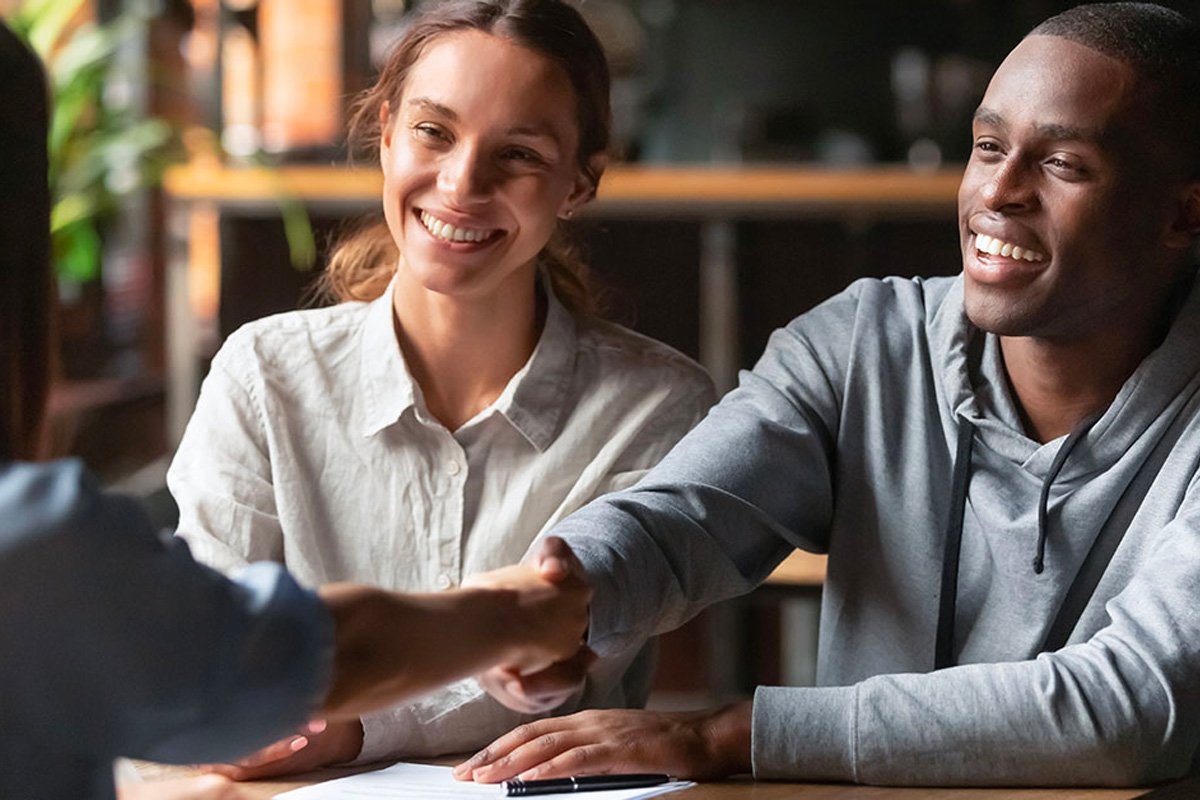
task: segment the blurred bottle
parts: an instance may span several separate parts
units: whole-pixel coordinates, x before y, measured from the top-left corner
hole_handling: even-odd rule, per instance
[[[369,35],[371,16],[370,0],[259,0],[257,22],[262,68],[262,150],[288,160],[314,160],[332,158],[340,149],[343,141],[347,107],[353,96],[368,85],[371,78]]]

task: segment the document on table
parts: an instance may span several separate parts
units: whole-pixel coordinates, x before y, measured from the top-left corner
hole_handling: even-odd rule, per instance
[[[480,800],[506,797],[503,788],[497,784],[479,784],[458,781],[453,778],[451,768],[402,762],[384,769],[329,781],[276,795],[277,800],[355,800],[359,798],[375,798],[387,800]],[[543,798],[574,798],[578,800],[638,800],[652,797],[692,786],[693,782],[678,781],[649,788],[562,793],[539,796]]]

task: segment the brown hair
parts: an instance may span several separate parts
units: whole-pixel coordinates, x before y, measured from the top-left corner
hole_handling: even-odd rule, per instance
[[[5,100],[0,106],[0,213],[0,459],[30,459],[38,456],[50,371],[50,315],[52,292],[49,252],[49,199],[46,143],[47,125],[47,93],[40,63],[4,25],[0,24],[0,94]]]
[[[376,153],[381,135],[380,110],[384,102],[396,109],[409,71],[432,41],[443,34],[460,30],[477,30],[507,39],[558,64],[569,77],[576,96],[579,134],[577,166],[591,183],[593,196],[602,174],[591,165],[591,158],[608,150],[611,130],[610,79],[603,48],[576,9],[562,0],[449,0],[421,8],[391,53],[374,86],[362,94],[355,104],[349,128],[351,142],[370,153]],[[339,242],[319,282],[317,293],[336,301],[376,299],[385,290],[398,254],[385,222],[374,221]],[[557,296],[573,312],[580,315],[596,314],[597,302],[591,286],[588,268],[561,222],[538,258]]]

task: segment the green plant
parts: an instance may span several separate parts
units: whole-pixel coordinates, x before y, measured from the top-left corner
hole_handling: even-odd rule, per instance
[[[77,22],[85,0],[25,0],[6,19],[11,28],[28,42],[46,65],[52,98],[48,153],[52,201],[51,228],[53,253],[60,279],[80,284],[97,278],[100,269],[101,227],[117,210],[123,197],[157,181],[169,160],[174,130],[163,120],[143,117],[132,101],[134,76],[122,74],[121,47],[142,32],[149,12],[132,9],[105,23]]]

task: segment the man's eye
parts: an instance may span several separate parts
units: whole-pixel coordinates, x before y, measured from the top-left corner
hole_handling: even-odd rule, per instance
[[[1049,167],[1059,174],[1065,177],[1075,178],[1084,176],[1085,172],[1084,168],[1074,161],[1059,157],[1050,157],[1045,163]]]

